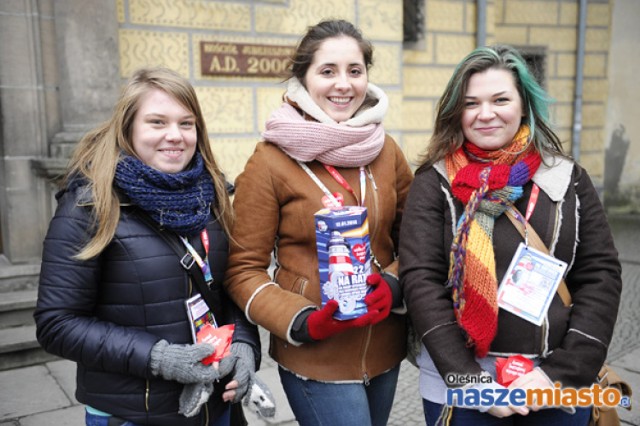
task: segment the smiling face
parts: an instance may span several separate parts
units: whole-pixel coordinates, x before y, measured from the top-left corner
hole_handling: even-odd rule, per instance
[[[314,101],[327,115],[338,123],[350,119],[362,105],[365,99],[368,81],[367,71],[364,59],[363,53],[355,39],[346,36],[325,39],[314,54],[313,59],[305,75],[304,81],[306,89]]]
[[[465,97],[465,106],[462,116],[462,128],[465,138],[472,143],[482,149],[489,151],[497,150],[511,143],[521,124],[523,114],[522,101],[515,84],[513,75],[507,70],[491,68],[485,71],[476,73],[470,77]]]
[[[135,152],[142,162],[159,171],[166,173],[177,173],[185,169],[190,162],[194,155],[197,143],[197,132],[195,115],[174,98],[160,89],[153,89],[141,97],[139,101],[139,108],[134,117],[132,131],[132,144]]]

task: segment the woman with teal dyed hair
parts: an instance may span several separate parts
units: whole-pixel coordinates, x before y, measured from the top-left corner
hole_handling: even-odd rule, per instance
[[[422,343],[417,361],[420,372],[420,388],[427,424],[475,425],[587,425],[591,411],[587,405],[558,407],[564,401],[512,399],[537,389],[591,388],[606,357],[617,314],[621,285],[621,269],[604,211],[587,172],[565,154],[548,118],[549,97],[535,80],[519,52],[509,45],[475,49],[457,66],[439,102],[433,136],[409,192],[401,226],[399,254],[401,285],[413,326]],[[540,236],[543,244],[534,249],[534,232]],[[569,290],[563,299],[554,285]],[[497,402],[501,394],[508,395],[503,406]]]
[[[548,115],[548,109],[551,99],[537,82],[529,70],[525,61],[516,49],[502,44],[501,46],[477,48],[458,64],[437,106],[437,116],[431,142],[421,167],[426,167],[442,159],[448,154],[452,153],[461,147],[465,139],[460,123],[467,104],[466,92],[470,77],[474,74],[491,69],[501,69],[513,75],[515,88],[522,102],[523,115],[522,122],[530,128],[531,141],[539,152],[545,152],[551,155],[563,155],[563,149],[560,140],[551,128]]]

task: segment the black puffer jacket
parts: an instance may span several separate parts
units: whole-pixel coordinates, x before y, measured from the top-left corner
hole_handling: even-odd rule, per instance
[[[80,189],[59,194],[59,205],[45,238],[37,307],[35,313],[38,341],[47,351],[77,363],[77,385],[76,398],[87,405],[139,424],[168,425],[202,425],[224,408],[221,395],[225,382],[218,383],[207,407],[192,419],[178,414],[178,399],[184,385],[154,377],[149,368],[151,347],[161,339],[178,344],[192,343],[184,301],[196,292],[173,249],[140,217],[140,210],[124,203],[114,238],[99,256],[87,261],[78,261],[72,258],[91,236],[91,205],[86,202],[86,190]],[[221,324],[235,323],[234,341],[243,341],[254,346],[257,367],[260,353],[258,332],[223,292],[222,284],[227,261],[228,240],[220,225],[213,220],[207,227],[210,241],[209,259],[214,279],[212,289],[222,306],[216,308],[217,321]],[[199,253],[205,254],[200,239],[198,235],[190,240]]]

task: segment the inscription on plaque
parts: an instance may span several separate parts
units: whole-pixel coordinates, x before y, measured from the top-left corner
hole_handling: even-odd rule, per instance
[[[201,75],[220,76],[241,76],[264,77],[285,77],[290,63],[290,59],[294,52],[294,47],[287,46],[235,43],[202,41],[200,45],[201,53]]]

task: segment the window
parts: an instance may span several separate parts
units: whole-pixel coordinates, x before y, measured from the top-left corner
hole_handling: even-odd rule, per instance
[[[547,66],[546,61],[546,55],[545,48],[541,47],[536,47],[526,46],[517,48],[525,60],[531,72],[540,86],[544,88],[546,83],[546,70]]]
[[[425,0],[403,0],[403,41],[406,43],[414,43],[418,42],[424,38],[424,29],[425,15],[424,10]]]

